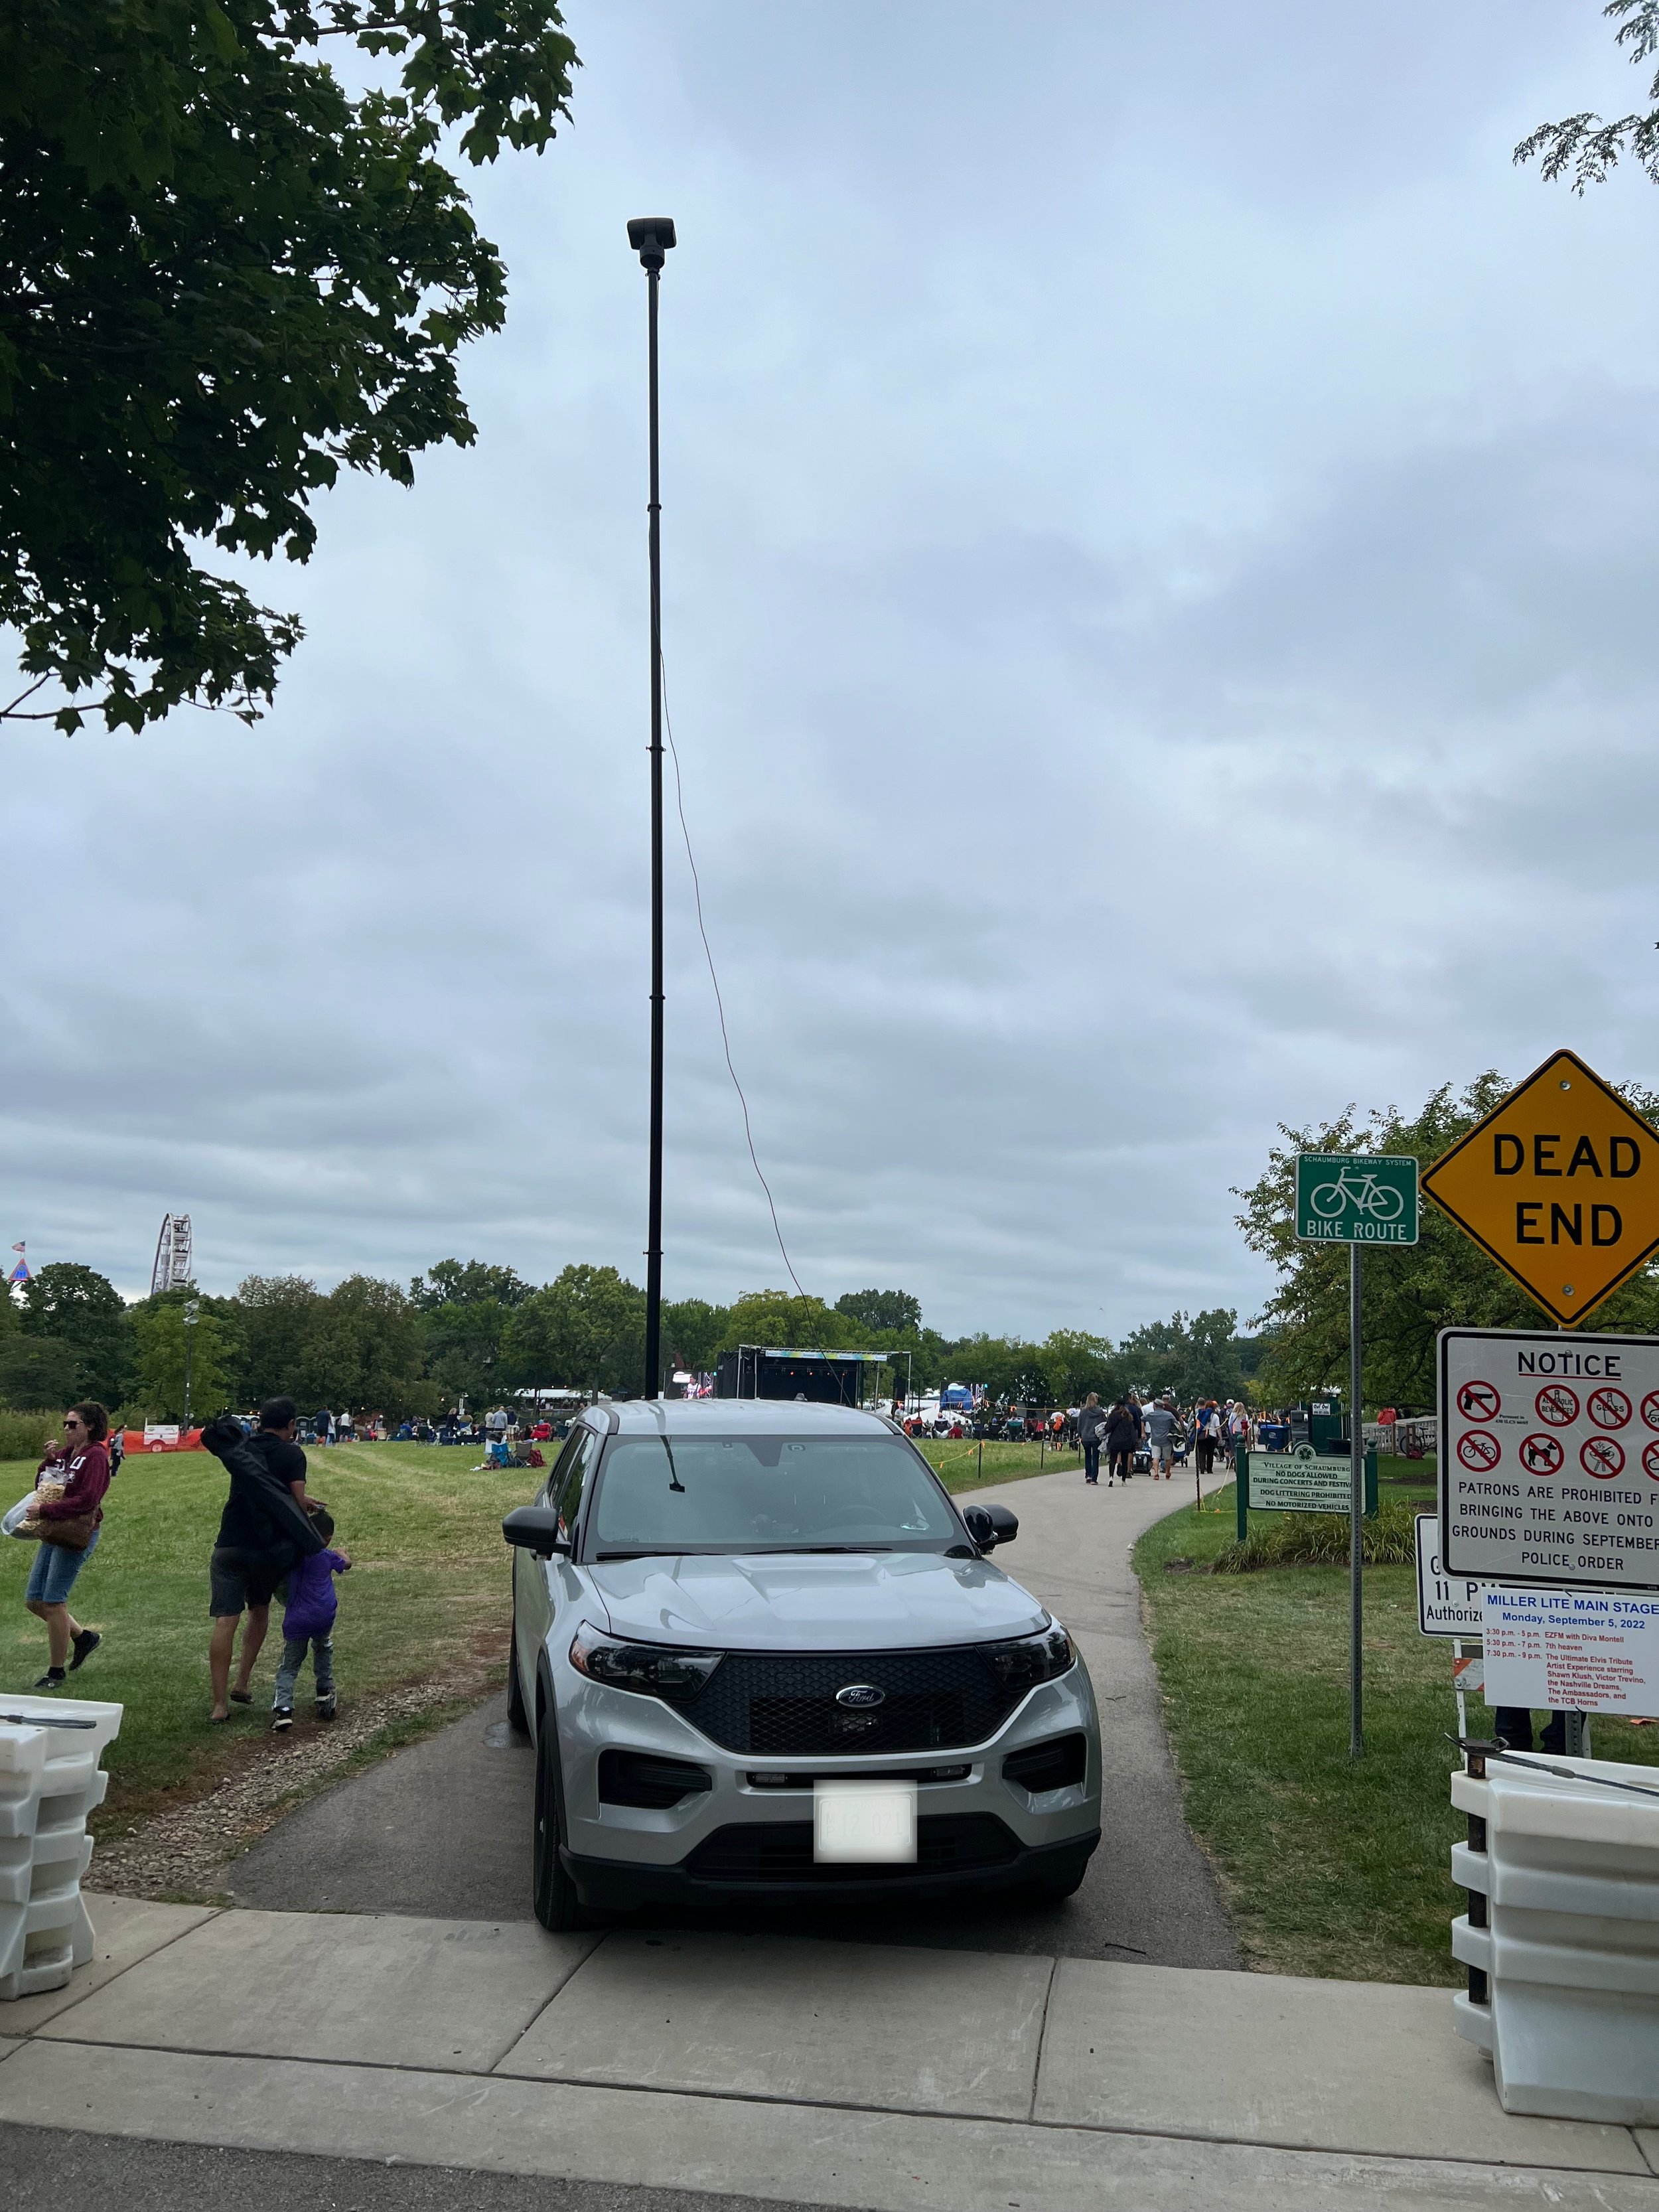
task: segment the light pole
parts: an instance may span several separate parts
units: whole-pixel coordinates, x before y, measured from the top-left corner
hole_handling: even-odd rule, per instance
[[[186,1435],[189,1431],[191,1403],[194,1340],[196,1328],[199,1320],[199,1301],[192,1299],[186,1302],[183,1309],[182,1320],[186,1331],[186,1356],[184,1400],[183,1425]]]
[[[648,529],[651,732],[649,751],[651,804],[651,1013],[648,1207],[643,1395],[653,1400],[660,1395],[661,1254],[664,1035],[662,690],[660,615],[660,514],[659,437],[658,321],[659,279],[667,252],[678,243],[672,218],[631,219],[627,225],[629,246],[636,251],[647,277],[648,428]]]

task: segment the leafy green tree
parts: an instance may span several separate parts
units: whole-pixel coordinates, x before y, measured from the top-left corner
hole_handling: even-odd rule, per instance
[[[1635,112],[1610,122],[1592,112],[1583,112],[1536,130],[1516,148],[1514,159],[1520,165],[1542,155],[1542,174],[1552,182],[1571,171],[1573,191],[1582,194],[1589,184],[1604,182],[1613,168],[1627,155],[1659,183],[1659,75],[1650,83],[1648,97],[1653,104],[1646,112]],[[1639,65],[1659,54],[1659,0],[1607,0],[1602,14],[1619,23],[1615,42],[1626,49],[1632,65]]]
[[[493,160],[502,145],[541,149],[567,113],[575,55],[553,0],[11,0],[0,26],[0,621],[21,632],[27,690],[6,711],[76,729],[88,712],[135,729],[185,700],[255,718],[301,629],[197,559],[207,541],[235,554],[307,559],[317,535],[310,503],[345,467],[412,481],[411,455],[434,444],[473,441],[453,362],[463,342],[503,322],[506,274],[444,157],[450,144],[471,164]],[[347,41],[346,68],[325,64],[323,41]]]
[[[128,1309],[118,1291],[104,1276],[80,1263],[56,1262],[43,1266],[24,1288],[20,1324],[25,1335],[65,1343],[73,1348],[81,1364],[81,1392],[115,1407],[125,1395],[132,1364],[134,1341]]]
[[[420,1317],[398,1285],[358,1274],[345,1279],[332,1292],[318,1299],[308,1317],[296,1394],[307,1409],[313,1404],[401,1415],[435,1410],[437,1387],[424,1379],[424,1343]]]
[[[306,1382],[310,1340],[315,1317],[324,1301],[313,1281],[295,1275],[273,1277],[249,1276],[240,1285],[234,1302],[245,1348],[237,1378],[239,1403],[250,1408],[273,1396],[291,1395],[298,1398]]]
[[[1058,1406],[1079,1406],[1090,1390],[1095,1392],[1108,1404],[1127,1382],[1127,1372],[1124,1361],[1107,1339],[1077,1331],[1056,1330],[1044,1341],[1040,1356],[1047,1399]]]
[[[232,1327],[204,1300],[197,1300],[200,1315],[193,1328],[185,1321],[185,1296],[177,1292],[144,1301],[131,1310],[137,1352],[136,1397],[147,1419],[179,1420],[184,1419],[187,1364],[190,1381],[190,1418],[198,1423],[229,1404],[240,1349]]]
[[[982,1386],[992,1406],[1048,1403],[1051,1395],[1041,1346],[1018,1339],[996,1338],[982,1333],[957,1340],[949,1347],[948,1377]]]
[[[501,1357],[514,1311],[496,1300],[481,1299],[442,1304],[420,1316],[420,1322],[427,1371],[439,1385],[445,1399],[465,1398],[473,1407],[507,1387]]]
[[[1190,1316],[1178,1310],[1168,1322],[1153,1322],[1127,1334],[1121,1350],[1132,1383],[1160,1394],[1170,1391],[1182,1406],[1212,1396],[1219,1400],[1243,1395],[1244,1379],[1237,1348],[1237,1311],[1217,1308]]]
[[[920,1334],[923,1319],[920,1300],[902,1290],[870,1290],[846,1292],[836,1301],[836,1310],[867,1332],[889,1333],[896,1336],[913,1337]]]
[[[696,1297],[665,1303],[662,1310],[662,1337],[671,1358],[695,1372],[708,1372],[715,1366],[729,1320],[728,1310]]]
[[[570,1265],[551,1284],[531,1295],[511,1316],[503,1346],[502,1370],[511,1387],[523,1389],[573,1386],[604,1391],[639,1391],[643,1375],[645,1293],[611,1267]]]
[[[1349,1277],[1346,1246],[1298,1243],[1294,1223],[1295,1160],[1298,1152],[1379,1152],[1415,1156],[1425,1170],[1499,1103],[1513,1085],[1494,1071],[1486,1071],[1457,1094],[1446,1084],[1410,1119],[1394,1109],[1370,1113],[1362,1124],[1352,1107],[1335,1121],[1298,1130],[1283,1126],[1262,1176],[1238,1194],[1244,1206],[1237,1220],[1248,1245],[1277,1268],[1280,1279],[1263,1311],[1273,1337],[1260,1370],[1257,1395],[1268,1403],[1299,1399],[1347,1374]],[[1436,1338],[1443,1326],[1537,1328],[1541,1310],[1483,1251],[1432,1204],[1425,1202],[1417,1247],[1366,1247],[1362,1267],[1362,1328],[1366,1401],[1430,1412],[1437,1401]],[[1659,1334],[1659,1269],[1640,1272],[1598,1310],[1595,1325],[1617,1333]],[[1628,1084],[1614,1086],[1638,1113],[1652,1121],[1659,1109],[1659,1095]]]
[[[79,1347],[63,1340],[25,1334],[20,1330],[0,1337],[0,1405],[16,1410],[59,1409],[88,1395],[84,1358]]]
[[[866,1334],[816,1297],[794,1295],[774,1289],[745,1293],[729,1308],[721,1349],[732,1349],[742,1344],[810,1349],[861,1348]]]
[[[424,1276],[412,1279],[410,1291],[410,1303],[422,1313],[447,1305],[494,1304],[510,1309],[524,1304],[534,1288],[511,1267],[471,1261],[464,1264],[453,1258],[434,1264]]]

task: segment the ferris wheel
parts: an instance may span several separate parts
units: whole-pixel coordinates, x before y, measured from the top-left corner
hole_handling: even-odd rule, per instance
[[[192,1240],[191,1218],[187,1214],[165,1214],[158,1238],[152,1274],[151,1296],[189,1285],[191,1279]]]

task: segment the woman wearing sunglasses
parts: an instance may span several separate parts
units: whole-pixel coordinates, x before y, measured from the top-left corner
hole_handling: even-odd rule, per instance
[[[37,1474],[35,1503],[25,1526],[41,1534],[26,1593],[26,1608],[46,1623],[49,1644],[49,1668],[33,1686],[41,1691],[63,1686],[67,1670],[77,1669],[102,1640],[97,1632],[82,1626],[70,1613],[67,1600],[79,1573],[98,1543],[102,1517],[101,1502],[112,1479],[107,1444],[109,1417],[102,1404],[86,1402],[72,1407],[64,1417],[64,1442],[51,1441]]]

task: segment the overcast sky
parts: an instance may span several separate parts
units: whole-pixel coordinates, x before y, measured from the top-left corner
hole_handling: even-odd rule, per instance
[[[413,491],[360,480],[323,500],[318,556],[258,580],[309,627],[270,716],[253,729],[189,711],[140,736],[0,732],[6,925],[0,980],[0,1244],[87,1261],[141,1291],[163,1210],[191,1213],[203,1286],[227,1291],[247,1272],[406,1276],[447,1254],[508,1261],[538,1280],[580,1259],[643,1275],[647,957],[642,275],[623,238],[629,216],[666,211],[680,226],[663,287],[665,657],[689,817],[738,1065],[799,1278],[815,1291],[902,1285],[945,1330],[1125,1329],[1180,1306],[1259,1305],[1266,1277],[1239,1243],[1228,1188],[1257,1174],[1277,1125],[1397,1101],[1571,1044],[1607,1075],[1658,1081],[1655,876],[1659,191],[1634,176],[1577,199],[1509,159],[1527,130],[1583,106],[1623,113],[1644,92],[1590,0],[1199,0],[1178,10],[1105,0],[1009,10],[954,0],[584,0],[574,125],[542,159],[510,155],[477,181],[480,218],[511,268],[509,327],[463,359],[479,442],[421,462]],[[665,1291],[725,1299],[783,1275],[744,1147],[677,843],[670,851]]]

